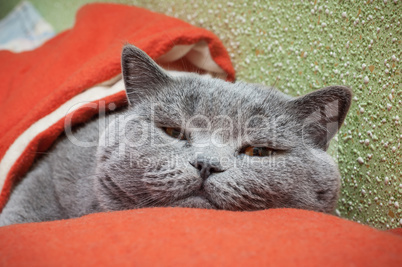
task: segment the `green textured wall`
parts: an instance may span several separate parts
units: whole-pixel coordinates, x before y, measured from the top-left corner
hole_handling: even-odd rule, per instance
[[[401,58],[401,31],[402,5],[400,0],[364,1],[231,1],[197,1],[175,0],[171,1],[149,0],[125,0],[116,2],[136,5],[167,14],[208,29],[218,35],[227,47],[237,71],[238,79],[272,85],[287,93],[296,96],[328,85],[341,84],[349,85],[354,92],[354,103],[344,126],[330,148],[331,153],[338,162],[343,178],[342,183],[343,187],[337,211],[343,217],[381,228],[402,227],[402,186],[401,143],[402,139],[401,122],[402,95],[400,62]],[[31,1],[43,16],[59,31],[72,26],[75,12],[83,3],[92,1],[46,1],[35,0]],[[1,1],[0,16],[4,16],[17,1]]]

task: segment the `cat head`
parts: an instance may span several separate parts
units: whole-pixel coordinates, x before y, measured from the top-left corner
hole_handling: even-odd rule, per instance
[[[166,72],[142,51],[131,45],[125,45],[122,54],[122,68],[129,107],[110,122],[101,139],[108,139],[108,145],[99,147],[97,154],[97,196],[102,206],[107,210],[116,210],[158,206],[173,206],[235,210],[254,210],[281,207],[294,207],[332,213],[336,204],[340,186],[340,176],[336,164],[326,152],[330,141],[344,121],[351,102],[351,90],[342,86],[331,86],[297,98],[290,97],[272,88],[242,82],[232,83],[210,77],[189,73],[177,75]]]

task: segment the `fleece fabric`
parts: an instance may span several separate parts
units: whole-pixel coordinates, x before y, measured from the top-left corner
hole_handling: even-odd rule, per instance
[[[50,222],[14,225],[0,228],[0,265],[5,266],[228,266],[361,266],[398,267],[402,266],[402,236],[395,233],[378,230],[333,216],[310,211],[291,209],[275,209],[251,212],[238,212],[176,208],[152,208],[136,210],[95,214],[75,219]]]

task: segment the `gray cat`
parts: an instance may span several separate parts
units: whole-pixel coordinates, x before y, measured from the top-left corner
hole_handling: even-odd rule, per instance
[[[204,75],[192,74],[172,75],[162,69],[142,51],[131,45],[125,45],[122,54],[122,70],[129,104],[126,108],[99,117],[59,138],[47,154],[38,160],[13,192],[0,217],[0,225],[74,218],[96,212],[132,209],[147,207],[186,207],[246,211],[284,207],[299,208],[332,213],[336,204],[340,186],[340,175],[336,165],[326,152],[330,140],[343,122],[351,102],[351,90],[341,86],[331,86],[297,98],[290,97],[272,88],[240,82],[230,83]]]

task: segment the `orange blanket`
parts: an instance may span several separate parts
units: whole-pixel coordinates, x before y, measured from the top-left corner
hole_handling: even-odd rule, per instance
[[[105,100],[105,107],[111,102],[121,105],[125,104],[125,95],[123,91],[102,90],[91,94],[101,96],[97,99],[84,98],[76,103],[69,103],[68,101],[99,83],[112,79],[121,73],[120,56],[123,45],[128,42],[134,44],[162,64],[177,69],[196,70],[202,72],[210,72],[234,81],[234,71],[227,53],[219,39],[209,31],[188,24],[183,21],[135,7],[113,4],[91,4],[83,7],[77,14],[76,23],[72,29],[61,33],[36,50],[17,54],[6,51],[0,51],[0,78],[1,82],[0,95],[0,211],[4,206],[13,187],[29,168],[38,152],[45,152],[63,130],[68,108],[75,107],[83,101]],[[80,107],[75,112],[72,120],[73,124],[85,121],[98,112],[98,109]]]
[[[152,208],[119,212],[95,214],[76,219],[52,222],[15,225],[0,228],[0,265],[7,266],[188,266],[361,266],[398,267],[402,266],[402,236],[378,230],[336,217],[315,212],[291,209],[276,209],[253,212],[237,212],[175,208]]]

